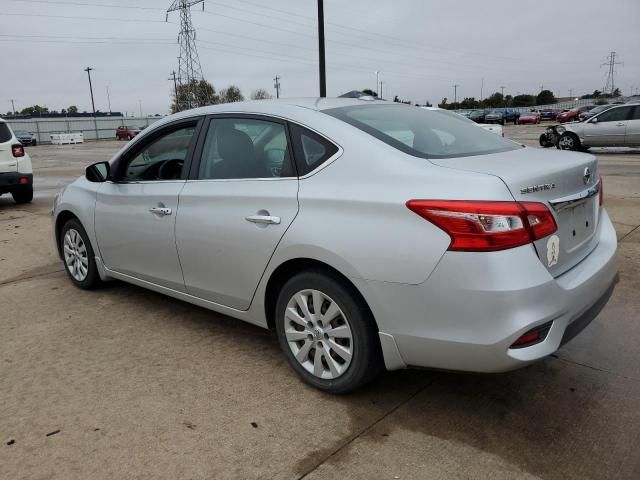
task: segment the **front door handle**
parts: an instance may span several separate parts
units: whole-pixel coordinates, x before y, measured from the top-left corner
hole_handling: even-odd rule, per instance
[[[274,224],[281,224],[281,218],[279,217],[267,215],[254,215],[252,216],[245,217],[245,220],[252,223],[267,225]]]
[[[172,212],[171,208],[163,207],[153,207],[148,210],[152,213],[161,216],[167,216],[172,214]]]
[[[621,126],[625,126],[625,123],[617,123],[616,126],[621,127]]]

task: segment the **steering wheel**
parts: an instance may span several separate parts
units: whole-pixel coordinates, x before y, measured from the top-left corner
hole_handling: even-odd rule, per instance
[[[177,179],[180,177],[184,163],[183,159],[171,159],[163,162],[160,166],[158,170],[158,179],[164,180],[168,180]]]

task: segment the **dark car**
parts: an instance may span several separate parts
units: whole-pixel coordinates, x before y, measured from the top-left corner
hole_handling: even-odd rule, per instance
[[[594,109],[596,105],[583,105],[585,106],[575,107],[566,112],[564,112],[558,115],[557,120],[562,123],[574,121],[579,121],[579,115],[584,112]]]
[[[578,117],[580,121],[583,121],[597,114],[614,106],[614,104],[608,104],[604,105],[600,105],[590,110],[580,113]]]
[[[25,131],[19,130],[15,130],[14,133],[16,137],[20,142],[23,146],[37,146],[37,141],[35,137],[32,133]]]
[[[540,115],[542,120],[554,120],[556,119],[558,115],[558,111],[553,109],[543,109],[541,110],[540,111]]]
[[[518,121],[519,113],[517,109],[511,108],[499,108],[489,111],[485,116],[485,123],[499,123],[503,125],[508,122],[513,122],[514,124]]]
[[[475,110],[470,113],[468,118],[472,120],[477,123],[484,123],[485,121],[486,111],[484,110]]]
[[[116,129],[116,139],[125,139],[130,140],[139,134],[142,130],[138,127],[128,126],[121,126]]]

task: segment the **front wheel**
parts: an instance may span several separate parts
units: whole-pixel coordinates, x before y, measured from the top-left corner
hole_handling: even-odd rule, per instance
[[[321,390],[338,394],[348,393],[363,386],[374,378],[379,372],[382,364],[377,329],[369,311],[353,287],[336,275],[319,270],[298,273],[286,283],[279,294],[276,309],[276,330],[279,343],[290,364],[304,381]]]
[[[580,141],[578,137],[574,133],[570,132],[566,132],[562,134],[559,140],[558,145],[561,150],[567,150],[576,151],[580,149]]]
[[[98,273],[93,250],[85,230],[77,219],[71,219],[66,222],[61,231],[59,248],[63,258],[65,269],[71,280],[78,287],[84,289],[94,289],[102,283]]]

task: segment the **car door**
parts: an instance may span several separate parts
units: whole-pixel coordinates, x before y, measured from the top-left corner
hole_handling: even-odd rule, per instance
[[[145,139],[135,144],[112,165],[112,179],[102,184],[98,190],[95,212],[95,230],[101,257],[106,267],[110,270],[180,291],[185,291],[184,282],[175,244],[175,225],[179,194],[184,186],[202,118],[194,118],[173,123],[150,133]]]
[[[590,146],[621,146],[625,144],[625,138],[628,118],[633,108],[624,106],[607,110],[595,116],[588,120],[584,127],[584,144]]]
[[[640,105],[635,105],[632,113],[627,122],[625,141],[625,146],[640,146]]]
[[[287,125],[282,121],[268,116],[212,116],[203,130],[203,139],[199,147],[198,161],[194,162],[190,177],[180,195],[180,204],[176,227],[176,241],[188,293],[223,305],[242,310],[247,310],[263,273],[280,240],[298,212],[298,181],[293,164]]]

